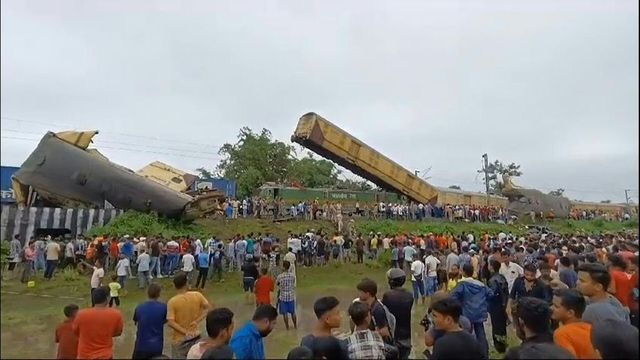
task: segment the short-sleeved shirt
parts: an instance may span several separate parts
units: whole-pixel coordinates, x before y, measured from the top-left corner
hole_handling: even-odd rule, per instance
[[[195,258],[190,254],[188,253],[183,256],[182,262],[183,260],[183,271],[188,272],[193,271],[195,263]]]
[[[370,311],[371,315],[370,330],[382,329],[383,328],[388,327],[386,313],[383,306],[378,299],[374,299],[374,301]],[[391,331],[391,329],[388,330]]]
[[[209,262],[210,258],[208,253],[203,252],[198,255],[198,264],[199,268],[208,268],[209,266]]]
[[[55,340],[58,344],[57,355],[57,359],[76,359],[77,357],[78,339],[77,335],[73,332],[73,320],[66,320],[56,328],[55,335]]]
[[[92,290],[93,289],[100,287],[101,283],[101,279],[104,278],[105,273],[103,268],[101,268],[93,267],[93,271],[92,276],[90,282]]]
[[[59,260],[60,249],[60,245],[56,242],[54,241],[50,241],[46,246],[45,250],[46,252],[46,260],[52,260],[56,261]]]
[[[295,301],[295,275],[289,271],[281,273],[283,274],[278,275],[276,282],[278,286],[280,292],[279,296],[279,300],[286,302]]]
[[[262,276],[255,282],[256,303],[260,305],[261,304],[270,304],[271,302],[270,298],[270,294],[274,289],[274,283],[273,279],[269,276]]]
[[[631,274],[627,274],[626,272],[617,270],[611,270],[611,278],[615,285],[615,292],[614,296],[618,299],[623,306],[629,307],[629,302],[631,298],[631,293],[633,289],[634,285],[631,280]]]
[[[69,257],[70,258],[74,256],[74,246],[72,242],[70,242],[65,245],[65,257]]]
[[[120,311],[116,309],[103,307],[95,307],[93,308],[83,309],[78,312],[73,323],[73,331],[78,337],[77,357],[80,359],[106,359],[113,358],[113,337],[118,336],[122,332],[124,325],[123,317]]]
[[[138,270],[139,272],[148,271],[150,270],[150,256],[146,253],[142,253],[144,254],[139,255],[137,261],[138,266]]]
[[[318,337],[311,334],[302,337],[300,345],[306,347],[311,350],[313,354],[313,358],[322,359],[322,358],[329,359],[348,359],[348,356],[345,343],[341,343],[338,339],[332,336]]]
[[[480,345],[474,336],[465,331],[460,331],[452,332],[448,332],[435,341],[432,354],[431,359],[484,359],[485,357]]]
[[[201,293],[194,291],[188,291],[184,293],[176,295],[169,300],[167,304],[167,320],[173,320],[188,331],[190,332],[195,331],[198,329],[199,324],[192,324],[202,313],[204,307],[208,306],[209,302],[207,300]],[[173,330],[172,331],[171,340],[173,344],[177,344],[184,340],[184,335]]]
[[[415,249],[413,247],[409,246],[405,246],[403,250],[403,253],[405,261],[412,262],[413,262],[413,257],[416,253]]]
[[[589,301],[582,316],[582,320],[593,325],[604,320],[611,319],[628,323],[630,322],[629,316],[629,312],[625,310],[623,306],[616,298],[609,294],[605,300],[597,301]]]
[[[128,274],[128,269],[126,268],[130,267],[130,260],[127,258],[123,258],[118,261],[118,262],[116,266],[116,272],[118,276],[127,276]]]
[[[385,345],[381,336],[377,332],[366,329],[368,330],[364,330],[356,331],[346,339],[346,343],[348,354],[350,359],[372,359],[383,360],[385,359],[385,355],[384,351]]]
[[[570,352],[574,356],[578,359],[593,359],[597,358],[591,340],[591,325],[584,322],[569,323],[571,324],[561,325],[554,333],[554,342],[559,346]]]
[[[137,306],[134,311],[133,320],[137,326],[137,332],[135,346],[136,351],[158,354],[162,354],[164,340],[163,336],[164,332],[164,325],[167,320],[167,304],[154,300],[150,300]]]
[[[108,286],[110,290],[110,296],[113,297],[119,297],[119,290],[121,289],[121,285],[117,282],[112,282],[108,284]]]

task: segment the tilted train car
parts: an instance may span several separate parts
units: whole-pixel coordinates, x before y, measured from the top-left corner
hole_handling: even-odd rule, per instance
[[[386,190],[397,192],[404,195],[408,198],[423,203],[432,203],[437,200],[438,190],[416,175],[346,132],[327,120],[314,113],[309,113],[301,116],[291,140],[336,163]]]

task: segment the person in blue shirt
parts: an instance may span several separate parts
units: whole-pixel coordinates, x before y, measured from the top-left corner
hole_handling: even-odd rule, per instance
[[[125,255],[132,263],[133,261],[134,249],[134,245],[131,240],[129,236],[130,235],[125,235],[124,240],[124,242],[122,246],[121,253]]]
[[[133,320],[137,327],[137,332],[132,359],[147,359],[162,355],[164,340],[163,336],[164,324],[166,323],[167,311],[167,306],[165,303],[158,301],[161,291],[160,285],[156,283],[149,284],[147,291],[149,300],[137,306],[134,311]]]
[[[204,289],[205,284],[209,270],[210,260],[210,255],[206,252],[201,252],[197,257],[197,266],[199,271],[195,286],[196,290],[199,286],[201,290]]]
[[[265,359],[265,355],[263,338],[269,335],[276,325],[277,319],[277,312],[274,306],[264,304],[257,307],[254,313],[252,320],[235,332],[231,340],[230,345],[235,355],[237,360],[250,359]]]

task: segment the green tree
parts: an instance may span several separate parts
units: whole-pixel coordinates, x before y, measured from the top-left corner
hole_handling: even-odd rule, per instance
[[[338,179],[336,184],[336,188],[341,189],[357,191],[370,191],[375,190],[369,181],[363,180],[342,179]]]
[[[557,189],[549,192],[549,195],[558,196],[562,196],[565,190],[566,189],[560,188]]]
[[[207,168],[201,167],[199,168],[197,168],[196,171],[198,172],[198,176],[203,179],[208,179],[213,178],[215,177],[214,172],[206,169]]]
[[[461,187],[457,185],[451,185],[447,188],[457,190],[461,190]]]
[[[286,181],[291,167],[295,159],[293,155],[293,147],[282,142],[273,139],[270,130],[262,129],[258,134],[247,127],[240,128],[237,142],[233,144],[226,143],[218,150],[222,158],[216,169],[223,177],[236,180],[237,184],[239,197],[250,196],[258,187],[267,182],[282,183]]]
[[[502,175],[508,175],[511,177],[517,177],[523,174],[520,169],[520,165],[515,163],[505,164],[501,160],[496,160],[492,163],[489,163],[486,170],[487,178],[489,180],[490,188],[490,192],[498,195],[502,194],[502,190],[504,186],[502,182]],[[480,173],[485,174],[485,169],[481,169],[477,172]],[[482,181],[485,181],[484,176]]]
[[[293,159],[288,176],[291,182],[297,182],[301,184],[305,187],[313,188],[322,187],[331,187],[337,184],[339,172],[333,162],[323,159],[315,159],[312,153],[308,153],[307,156],[301,159]]]
[[[610,204],[611,202],[611,200],[604,200],[599,203],[607,204]]]

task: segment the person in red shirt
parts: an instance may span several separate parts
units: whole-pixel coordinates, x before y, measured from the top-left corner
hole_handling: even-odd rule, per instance
[[[119,255],[119,249],[117,240],[114,238],[112,238],[109,244],[109,255],[111,259],[111,264],[115,265],[118,261]]]
[[[58,325],[55,331],[55,342],[58,343],[57,355],[57,359],[77,359],[78,338],[73,331],[73,322],[78,311],[79,307],[74,304],[66,305],[63,311],[66,318],[62,324]]]
[[[261,275],[255,284],[256,306],[265,305],[271,305],[271,294],[274,290],[274,281],[268,274],[268,269],[264,268],[261,271]]]
[[[78,336],[77,359],[109,359],[113,358],[113,338],[122,335],[124,324],[123,317],[120,311],[114,308],[108,308],[109,296],[109,289],[106,287],[99,287],[94,290],[92,294],[92,299],[95,305],[94,307],[80,310],[77,314],[73,322],[73,332]]]
[[[609,271],[611,275],[611,282],[609,288],[609,293],[613,294],[620,302],[624,306],[628,308],[630,304],[629,303],[633,287],[631,280],[631,275],[626,272],[627,268],[627,263],[620,255],[614,254],[609,256],[609,263],[610,261]]]

